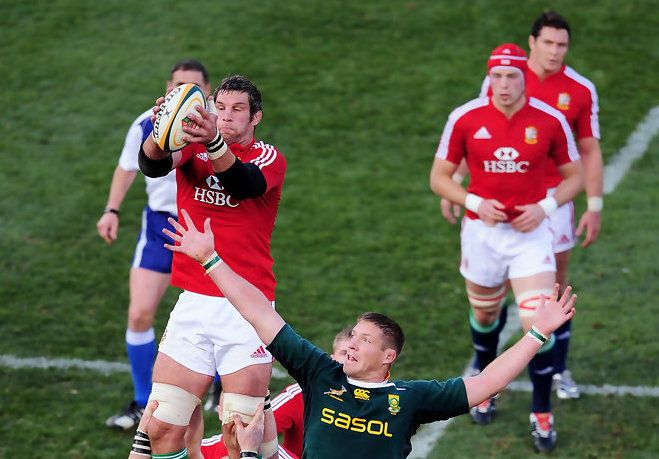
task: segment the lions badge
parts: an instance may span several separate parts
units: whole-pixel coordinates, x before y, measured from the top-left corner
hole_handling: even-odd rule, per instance
[[[558,96],[557,107],[561,110],[565,110],[563,111],[569,110],[570,106],[571,98],[569,93],[560,93]]]
[[[538,142],[537,137],[537,130],[534,126],[530,126],[526,128],[525,129],[525,142],[528,144],[535,144]]]

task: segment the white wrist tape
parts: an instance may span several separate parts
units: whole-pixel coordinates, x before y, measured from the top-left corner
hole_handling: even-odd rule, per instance
[[[220,158],[228,149],[228,147],[224,141],[218,129],[216,135],[212,141],[205,145],[207,150],[207,154],[210,160],[214,160]]]
[[[537,204],[541,206],[544,211],[546,216],[548,216],[554,211],[558,208],[558,206],[557,202],[553,196],[551,196],[543,199],[537,203]]]
[[[478,213],[478,209],[480,205],[483,200],[484,199],[472,193],[468,193],[465,199],[465,208],[475,213]]]
[[[587,202],[587,211],[601,212],[603,208],[603,198],[600,196],[591,196],[593,197],[588,197]]]
[[[272,456],[279,451],[279,447],[278,440],[276,436],[272,440],[268,441],[263,441],[259,449],[259,451],[263,458],[267,458]]]

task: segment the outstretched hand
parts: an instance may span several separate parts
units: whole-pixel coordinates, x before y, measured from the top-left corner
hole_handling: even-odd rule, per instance
[[[173,239],[178,245],[164,244],[164,247],[174,252],[182,253],[199,262],[206,260],[214,253],[214,238],[210,223],[210,217],[204,221],[204,231],[200,232],[196,227],[194,223],[185,209],[181,209],[181,214],[188,229],[171,217],[168,220],[173,226],[177,230],[177,234],[164,227],[162,232]]]
[[[543,297],[535,312],[535,326],[543,335],[548,336],[563,324],[573,317],[576,312],[574,305],[577,298],[576,294],[571,294],[572,290],[572,286],[567,286],[562,296],[558,300],[559,284],[555,284],[550,298]]]

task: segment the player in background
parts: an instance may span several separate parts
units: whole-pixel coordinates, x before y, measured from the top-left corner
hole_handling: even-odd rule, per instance
[[[121,413],[109,417],[106,422],[107,427],[123,430],[136,428],[151,391],[152,368],[156,354],[155,334],[153,323],[157,309],[170,283],[172,258],[172,253],[162,247],[167,238],[162,234],[162,227],[170,227],[167,218],[171,216],[176,217],[176,183],[175,170],[163,177],[145,178],[148,202],[142,213],[142,225],[130,271],[129,289],[130,297],[127,325],[125,336],[128,358],[130,365],[134,391],[132,400]],[[138,157],[141,143],[151,134],[153,127],[151,120],[153,112],[151,107],[135,120],[128,131],[118,164],[114,172],[105,209],[96,226],[99,234],[108,244],[112,244],[118,237],[120,207],[139,170]],[[188,59],[177,62],[172,68],[166,85],[167,91],[185,83],[195,83],[208,96],[211,89],[206,68],[198,60]]]
[[[303,426],[304,403],[303,400],[302,390],[299,384],[295,383],[286,387],[283,391],[272,400],[272,406],[277,428],[277,433],[283,433],[283,445],[290,451],[299,457],[302,457],[304,431]],[[333,343],[333,351],[330,357],[334,360],[342,364],[346,362],[352,326],[344,329],[335,336]]]
[[[552,232],[557,271],[556,277],[562,289],[568,284],[568,272],[571,250],[577,243],[580,236],[585,233],[581,246],[588,247],[597,239],[601,228],[601,214],[603,206],[603,160],[600,146],[599,109],[597,92],[594,84],[563,62],[568,50],[571,32],[568,21],[561,15],[551,10],[542,14],[533,22],[528,40],[530,49],[526,79],[526,92],[528,96],[538,98],[561,112],[566,118],[574,133],[584,170],[587,207],[575,229],[574,203],[570,200],[548,216]],[[559,399],[574,399],[579,397],[579,389],[566,366],[571,335],[571,320],[556,331],[556,347],[557,359],[553,382]],[[561,179],[556,167],[552,164],[545,179],[548,197],[552,195]],[[490,80],[486,77],[480,95],[488,94]]]
[[[162,152],[151,135],[144,141],[140,155],[140,168],[146,175],[159,176],[177,169],[177,206],[190,209],[192,219],[202,222],[207,218],[211,219],[216,236],[227,246],[226,258],[266,296],[274,307],[276,281],[274,276],[270,242],[286,168],[285,159],[274,146],[254,139],[254,133],[263,116],[261,94],[257,87],[245,77],[234,75],[223,80],[215,91],[208,110],[198,107],[199,115],[187,115],[196,125],[183,127],[190,145],[174,153]],[[171,313],[155,362],[151,398],[160,402],[149,425],[154,453],[184,458],[186,426],[217,371],[221,375],[223,390],[220,402],[225,411],[222,428],[225,435],[234,423],[227,413],[238,411],[248,417],[253,415],[266,393],[270,379],[272,358],[250,324],[232,307],[223,292],[204,274],[216,262],[210,259],[204,268],[183,255],[173,254],[172,284],[184,290]],[[233,456],[238,457],[237,445],[226,444]],[[155,114],[164,100],[162,96],[156,102]]]
[[[581,235],[586,233],[581,245],[586,248],[597,239],[601,228],[601,214],[603,206],[603,162],[600,141],[598,96],[594,84],[564,63],[570,40],[570,27],[568,21],[559,14],[551,11],[542,14],[534,21],[529,38],[528,84],[527,93],[549,104],[565,115],[574,132],[584,169],[587,209],[581,216],[575,233],[574,205],[570,201],[548,216],[554,233],[554,248],[557,264],[557,281],[563,289],[568,283],[568,269],[571,251]],[[556,331],[557,365],[554,377],[558,397],[564,399],[579,398],[579,390],[566,366],[571,332],[571,320]],[[551,167],[552,173],[547,178],[548,197],[554,192],[558,182],[556,167]]]
[[[561,298],[557,297],[558,285],[554,286],[549,300],[542,295],[537,305],[532,329],[477,376],[459,377],[440,382],[435,380],[389,381],[389,370],[402,351],[405,340],[401,327],[389,317],[373,312],[361,314],[353,327],[345,364],[338,363],[320,349],[298,335],[271,306],[267,298],[255,287],[235,272],[213,249],[225,254],[223,241],[215,239],[209,218],[203,222],[203,233],[199,231],[186,211],[181,209],[181,223],[171,220],[178,234],[163,230],[176,242],[166,246],[177,253],[185,254],[203,265],[210,259],[217,260],[206,274],[229,298],[232,304],[253,327],[275,357],[303,387],[305,411],[305,430],[304,457],[319,459],[349,458],[353,457],[386,459],[405,458],[411,451],[411,438],[420,425],[467,413],[470,406],[474,406],[506,387],[526,366],[555,329],[574,314],[575,297],[569,287]]]
[[[490,353],[477,352],[478,369],[482,371],[495,357],[500,323],[498,319],[509,281],[515,296],[522,325],[527,332],[531,329],[538,304],[543,296],[548,296],[555,283],[555,263],[551,241],[551,235],[546,216],[580,192],[583,186],[582,169],[572,134],[564,116],[538,99],[525,97],[524,78],[527,60],[524,51],[515,44],[505,44],[493,49],[487,66],[492,88],[492,96],[475,99],[457,108],[450,114],[441,137],[430,176],[431,189],[438,195],[467,208],[462,224],[460,273],[464,276],[467,295],[471,306],[470,323],[474,348],[478,350],[491,349]],[[554,355],[554,339],[552,335],[528,365],[533,388],[530,420],[534,444],[538,450],[550,450],[555,446],[556,438],[550,401]],[[547,197],[543,182],[547,166],[554,161],[558,165],[562,179],[553,196]],[[487,424],[493,420],[495,398],[491,397],[472,410],[472,417],[478,424]],[[452,178],[463,159],[467,165],[471,179],[467,191]]]

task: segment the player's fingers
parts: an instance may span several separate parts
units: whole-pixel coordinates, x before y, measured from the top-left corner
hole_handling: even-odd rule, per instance
[[[233,413],[232,418],[235,424],[237,433],[238,432],[240,432],[244,430],[244,428],[241,417],[237,414]]]
[[[187,226],[188,230],[192,230],[197,231],[197,229],[188,213],[185,209],[181,209],[181,213]]]
[[[557,301],[559,292],[560,290],[560,284],[556,283],[555,283],[552,289],[552,293],[551,300],[553,301]],[[570,286],[568,286],[565,291],[562,297],[561,296],[561,300],[562,302],[566,298],[566,293],[572,290]]]
[[[181,236],[173,232],[167,228],[163,228],[162,231],[163,233],[175,241],[180,242],[181,238]]]
[[[182,234],[185,232],[185,228],[175,219],[169,216],[168,221],[178,232]]]

